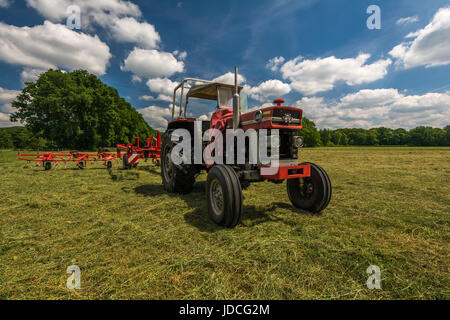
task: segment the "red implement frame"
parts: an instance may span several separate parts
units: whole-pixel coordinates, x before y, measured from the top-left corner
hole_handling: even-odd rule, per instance
[[[145,160],[151,159],[153,163],[159,165],[160,160],[161,148],[161,136],[158,131],[157,137],[148,138],[146,144],[141,147],[140,144],[140,137],[134,137],[134,143],[124,144],[117,144],[117,158],[123,158],[124,168],[128,168],[132,166],[136,166],[141,158]],[[122,157],[122,150],[124,154]]]
[[[47,170],[51,169],[53,163],[56,166],[61,162],[65,163],[70,162],[75,162],[78,168],[82,169],[86,166],[88,162],[92,162],[103,161],[107,168],[112,168],[112,161],[119,163],[115,153],[102,152],[94,153],[89,153],[81,152],[74,150],[69,153],[54,153],[48,152],[41,154],[28,154],[22,153],[18,155],[18,160],[24,160],[28,162],[36,162],[38,166],[42,165],[46,171]]]

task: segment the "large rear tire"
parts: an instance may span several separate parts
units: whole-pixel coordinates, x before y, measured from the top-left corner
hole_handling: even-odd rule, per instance
[[[216,165],[209,170],[206,185],[206,194],[209,216],[217,224],[229,228],[233,228],[240,222],[243,209],[242,203],[243,205],[242,191],[239,179],[234,169],[227,165]]]
[[[301,209],[317,213],[325,209],[331,200],[332,190],[331,180],[323,168],[313,163],[306,162],[302,164],[309,164],[311,167],[311,176],[306,178],[287,179],[287,191],[289,198],[294,206]]]
[[[171,157],[171,152],[175,144],[171,139],[171,136],[174,130],[168,130],[164,135],[162,139],[161,156],[161,175],[163,184],[166,191],[170,193],[175,193],[186,194],[192,191],[195,180],[195,169],[193,165],[186,165],[178,166],[173,163]]]

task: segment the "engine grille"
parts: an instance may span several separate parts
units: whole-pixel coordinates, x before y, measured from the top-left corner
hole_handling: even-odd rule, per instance
[[[300,122],[300,113],[299,111],[283,109],[280,109],[276,108],[278,109],[274,109],[272,122],[274,123],[288,125],[292,124],[297,126]]]

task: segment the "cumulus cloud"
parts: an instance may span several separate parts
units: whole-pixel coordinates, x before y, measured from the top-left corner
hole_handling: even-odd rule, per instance
[[[371,64],[366,63],[371,54],[361,54],[354,58],[340,59],[333,56],[325,58],[318,58],[314,60],[304,60],[300,56],[294,59],[287,61],[280,69],[283,78],[291,81],[290,86],[295,90],[306,95],[311,95],[333,89],[337,82],[343,81],[350,86],[376,81],[384,77],[387,73],[387,68],[393,62],[389,59],[381,59],[376,61]]]
[[[173,52],[174,56],[178,57],[181,60],[185,60],[187,56],[187,52],[185,51],[179,52],[181,51],[176,50]]]
[[[283,96],[287,94],[291,91],[289,84],[284,83],[279,80],[268,80],[255,87],[246,86],[246,90],[249,97],[261,102],[267,101],[271,97],[279,97]]]
[[[336,101],[326,101],[322,98],[311,97],[309,101],[304,98],[295,104],[304,109],[304,115],[309,118],[314,120],[318,126],[322,128],[326,127],[330,128],[345,127],[357,127],[368,128],[382,126],[393,128],[403,127],[408,129],[423,125],[438,127],[443,127],[450,124],[450,110],[447,105],[450,105],[450,92],[444,93],[427,93],[423,95],[406,95],[399,93],[397,89],[376,89],[370,90],[366,89],[347,95]]]
[[[0,22],[0,46],[2,49],[0,52],[0,59],[8,63],[15,64],[37,69],[60,68],[77,69],[82,68],[99,75],[104,74],[111,55],[109,47],[96,36],[91,36],[86,34],[73,31],[60,24],[55,24],[49,21],[45,21],[44,24],[32,27],[18,27],[5,24]]]
[[[324,98],[322,97],[303,97],[303,98],[295,103],[294,106],[304,109],[314,108],[318,108],[322,106],[324,103]]]
[[[6,8],[10,6],[11,2],[7,0],[0,0],[0,8]]]
[[[7,127],[17,125],[19,124],[15,123],[14,123],[10,121],[10,113],[14,112],[15,110],[16,109],[12,108],[11,103],[16,97],[20,92],[19,90],[13,90],[5,89],[0,87],[0,127]]]
[[[131,17],[128,17],[120,19],[116,19],[112,24],[110,31],[114,36],[114,40],[119,41],[117,42],[134,43],[138,44],[146,49],[153,49],[158,48],[159,44],[161,40],[159,35],[156,31],[154,26],[146,22],[138,22],[135,18]]]
[[[285,58],[281,56],[279,57],[275,57],[269,60],[267,64],[266,63],[266,68],[271,70],[272,71],[277,71],[282,63],[284,63],[285,59]]]
[[[214,82],[218,82],[228,84],[233,84],[234,86],[235,74],[231,72],[229,72],[213,79],[212,81]],[[238,75],[238,82],[240,86],[246,82],[246,78],[243,75],[239,74]]]
[[[398,19],[396,22],[397,25],[402,25],[417,22],[419,21],[417,14],[416,16],[407,17]]]
[[[136,110],[143,115],[143,117],[151,127],[157,130],[162,131],[166,130],[168,122],[172,115],[171,108],[169,107],[150,106]]]
[[[125,60],[120,70],[132,72],[135,75],[146,78],[169,77],[178,72],[184,72],[184,63],[176,59],[172,53],[166,52],[161,52],[153,49],[149,50],[137,48],[133,49]]]
[[[97,24],[104,27],[109,26],[118,19],[124,17],[133,17],[138,18],[142,14],[138,6],[129,1],[115,0],[85,1],[86,0],[27,0],[27,5],[35,9],[45,18],[53,22],[60,22],[68,18],[67,8],[72,5],[75,5],[79,7],[82,14],[82,27],[87,27],[93,24]]]
[[[82,29],[86,29],[93,30],[95,25],[105,28],[115,41],[126,43],[134,43],[143,48],[148,49],[153,49],[158,48],[161,40],[159,35],[154,26],[146,22],[137,21],[142,14],[138,6],[129,1],[115,0],[89,1],[79,0],[27,0],[27,4],[37,10],[43,16],[47,19],[53,22],[65,22],[68,16],[67,9],[70,5],[75,5],[80,8]]]
[[[35,81],[39,78],[40,74],[46,71],[47,70],[42,69],[26,68],[25,67],[21,73],[21,78],[23,82],[30,82]]]
[[[420,66],[431,67],[450,64],[450,7],[446,7],[438,10],[428,25],[421,29],[413,33],[408,34],[405,38],[410,38],[414,40],[401,43],[393,48],[389,53],[393,58],[397,59],[396,64],[400,65],[407,69]]]

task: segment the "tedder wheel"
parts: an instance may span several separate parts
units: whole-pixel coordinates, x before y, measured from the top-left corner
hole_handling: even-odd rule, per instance
[[[287,179],[287,193],[293,205],[298,208],[317,213],[325,209],[328,205],[330,201],[332,193],[332,188],[330,179],[324,169],[313,163],[306,162],[302,164],[309,164],[311,167],[311,176],[306,178]]]
[[[158,160],[156,160],[155,163],[156,166],[160,166],[160,161]]]
[[[241,185],[238,176],[232,167],[227,165],[215,165],[209,170],[206,185],[206,194],[208,210],[211,219],[217,224],[224,227],[233,228],[240,222],[243,209],[242,205],[243,201]]]
[[[77,165],[79,169],[84,169],[84,164],[81,160]]]
[[[112,161],[107,161],[107,169],[111,169],[112,167]]]
[[[122,161],[123,159],[122,164],[123,162],[123,168],[124,170],[128,169],[127,155],[126,152],[123,156]]]
[[[52,166],[52,163],[50,161],[46,161],[48,162],[45,162],[44,167],[45,170],[50,170]]]
[[[186,194],[191,192],[193,188],[195,181],[195,175],[196,171],[193,165],[186,165],[178,166],[173,163],[171,159],[171,151],[175,144],[172,142],[171,137],[173,130],[168,130],[164,135],[162,139],[161,170],[161,175],[163,184],[166,191],[170,193],[175,193]]]

